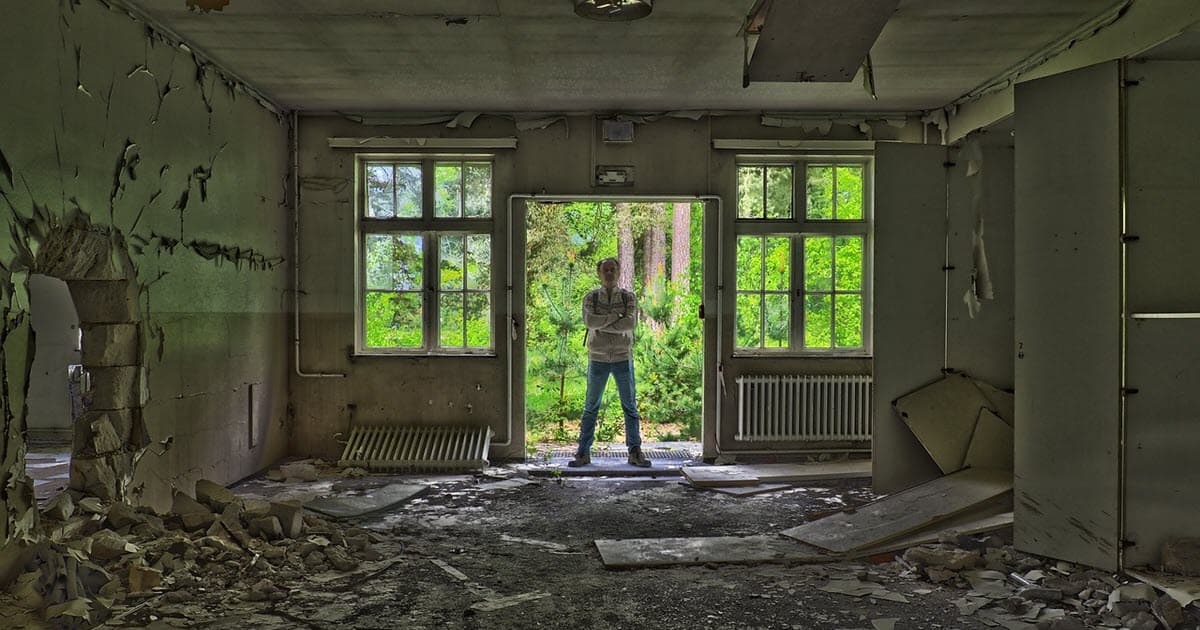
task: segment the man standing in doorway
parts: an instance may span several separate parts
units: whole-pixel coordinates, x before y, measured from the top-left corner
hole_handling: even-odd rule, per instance
[[[587,330],[586,344],[589,356],[587,375],[587,389],[576,456],[567,464],[573,468],[590,464],[590,449],[593,442],[597,418],[609,377],[615,380],[624,416],[628,463],[640,467],[649,467],[652,463],[641,452],[640,419],[636,404],[635,377],[632,356],[633,334],[638,319],[636,297],[633,292],[617,286],[620,268],[616,258],[605,258],[596,265],[601,286],[585,295],[582,309],[585,326]]]

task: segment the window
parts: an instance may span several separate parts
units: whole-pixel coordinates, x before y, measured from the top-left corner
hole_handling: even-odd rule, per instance
[[[474,157],[449,159],[420,157],[383,159],[358,157],[360,187],[358,228],[360,248],[357,307],[357,352],[371,354],[489,354],[493,352],[492,162]]]
[[[869,233],[870,201],[867,159],[769,161],[742,160],[737,167],[736,308],[735,348],[737,353],[859,354],[869,353]]]

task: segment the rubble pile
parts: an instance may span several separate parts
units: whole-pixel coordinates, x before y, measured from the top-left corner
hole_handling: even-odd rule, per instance
[[[363,563],[381,560],[383,556],[374,546],[384,540],[377,534],[360,528],[337,525],[305,512],[298,503],[243,499],[220,485],[203,479],[196,484],[195,497],[176,491],[170,513],[164,514],[118,502],[107,504],[95,498],[64,492],[43,508],[41,537],[26,540],[19,557],[8,565],[15,578],[6,593],[0,593],[0,612],[32,611],[56,627],[86,627],[119,617],[142,605],[188,603],[204,593],[232,589],[245,601],[274,601],[289,597],[288,584],[322,571],[350,572]]]
[[[1011,629],[1066,630],[1103,627],[1136,630],[1174,630],[1199,628],[1200,623],[1169,595],[1158,593],[1152,585],[1136,582],[1124,582],[1105,572],[1064,562],[1057,562],[1019,552],[996,536],[985,537],[949,536],[934,544],[910,548],[896,560],[904,569],[902,577],[923,579],[941,585],[968,590],[966,594],[953,602],[964,616],[973,615],[989,625]]]

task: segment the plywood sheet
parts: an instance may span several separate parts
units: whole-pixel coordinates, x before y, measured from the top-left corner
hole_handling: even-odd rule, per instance
[[[1002,530],[1013,525],[1013,512],[1009,509],[1001,513],[980,516],[973,511],[951,518],[925,529],[892,540],[882,544],[853,552],[851,556],[855,558],[867,557],[900,551],[919,545],[938,543],[945,535],[957,534],[962,535],[978,535]],[[1007,507],[1011,508],[1011,500]]]
[[[1002,390],[986,382],[979,380],[975,380],[975,384],[988,401],[989,403],[988,407],[993,411],[1006,423],[1011,426],[1014,424],[1015,416],[1015,398],[1013,393]]]
[[[1016,143],[1016,330],[1014,463],[1015,469],[1015,543],[1023,551],[1113,570],[1117,569],[1119,471],[1120,277],[1120,123],[1118,62],[1110,62],[1019,84],[1015,87]]]
[[[761,483],[758,477],[745,471],[739,466],[695,466],[693,467],[682,467],[681,472],[692,484],[698,487],[733,487],[756,486]]]
[[[893,492],[939,476],[941,472],[892,408],[891,401],[941,377],[945,347],[944,273],[945,227],[945,146],[879,142],[876,148],[874,275],[872,442],[873,486],[878,493]]]
[[[989,403],[971,379],[961,374],[953,374],[900,398],[893,404],[901,417],[942,471],[947,474],[961,469],[973,433],[980,409]]]
[[[767,464],[720,466],[703,466],[685,467],[681,469],[684,475],[697,487],[724,487],[755,486],[759,484],[799,483],[803,482],[839,479],[857,479],[870,478],[872,473],[870,460],[853,460],[840,462],[824,462],[801,464]]]
[[[741,497],[758,495],[795,487],[795,484],[783,483],[765,483],[755,486],[723,487],[708,487],[704,489],[728,495]]]
[[[390,484],[381,488],[371,491],[367,494],[355,496],[331,496],[319,497],[303,504],[306,509],[337,519],[355,518],[389,508],[417,495],[427,489],[427,486],[416,484]]]
[[[972,468],[987,468],[1010,471],[1013,467],[1013,430],[999,416],[987,409],[980,409],[976,425],[964,461],[964,466]]]
[[[831,551],[843,553],[875,545],[917,531],[1005,494],[1012,490],[1012,476],[1006,472],[981,469],[970,469],[936,479],[863,506],[852,512],[842,512],[784,531],[785,535]]]
[[[749,76],[751,81],[797,82],[847,82],[853,79],[888,19],[895,10],[899,0],[840,0],[836,4],[820,0],[790,0],[771,3],[749,67]]]
[[[611,568],[654,567],[719,563],[812,562],[830,562],[836,560],[836,556],[788,538],[770,535],[740,537],[715,537],[595,540],[605,566]]]
[[[1169,595],[1184,607],[1200,599],[1200,578],[1183,576],[1163,573],[1141,568],[1139,569],[1127,569],[1126,573],[1130,576],[1151,585]]]

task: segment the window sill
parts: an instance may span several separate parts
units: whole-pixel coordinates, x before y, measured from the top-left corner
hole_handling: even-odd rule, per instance
[[[395,351],[355,351],[352,356],[356,358],[407,358],[411,359],[418,358],[495,358],[499,356],[495,351],[477,352],[417,352]]]
[[[846,352],[835,353],[831,352],[816,353],[816,352],[799,353],[788,351],[768,352],[734,352],[731,358],[738,359],[855,359],[860,360],[873,358],[873,354],[861,352],[852,353]]]

